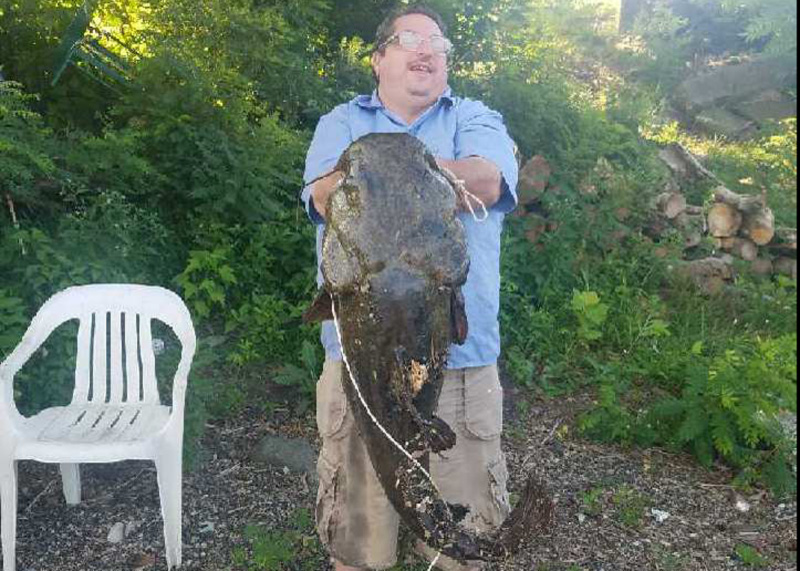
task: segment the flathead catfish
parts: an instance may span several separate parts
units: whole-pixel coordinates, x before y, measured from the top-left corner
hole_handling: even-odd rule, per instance
[[[443,172],[421,141],[407,134],[371,134],[353,143],[341,158],[336,169],[344,173],[343,183],[329,197],[322,251],[323,291],[306,315],[306,320],[336,319],[345,358],[343,386],[378,477],[392,505],[413,533],[433,548],[457,560],[494,560],[516,550],[521,542],[534,535],[551,520],[552,505],[543,487],[532,479],[507,521],[495,533],[478,535],[461,525],[469,509],[445,502],[428,474],[429,454],[445,452],[455,445],[456,435],[446,423],[435,416],[450,345],[464,343],[469,332],[462,289],[468,275],[469,259],[465,230],[457,216],[458,200],[452,175]]]

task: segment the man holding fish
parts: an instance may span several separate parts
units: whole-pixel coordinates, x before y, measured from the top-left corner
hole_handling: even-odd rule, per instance
[[[371,64],[378,89],[370,96],[360,96],[321,118],[307,157],[303,197],[312,221],[318,225],[318,256],[322,262],[321,245],[330,197],[342,181],[343,173],[336,169],[341,156],[353,142],[370,133],[407,133],[422,141],[441,167],[459,178],[467,191],[461,201],[460,218],[466,232],[470,269],[463,289],[469,333],[464,344],[451,347],[437,413],[456,433],[457,445],[442,455],[431,454],[430,472],[446,501],[470,507],[465,525],[481,533],[500,526],[509,514],[506,464],[501,448],[503,394],[497,371],[500,343],[498,318],[500,279],[499,275],[500,239],[504,216],[516,206],[517,167],[513,141],[509,138],[501,116],[479,102],[454,96],[448,86],[448,60],[452,47],[440,16],[422,5],[405,7],[389,16],[379,28]],[[319,534],[334,559],[336,571],[391,568],[396,562],[399,518],[377,478],[369,455],[356,426],[342,385],[343,357],[336,326],[330,320],[323,324],[322,340],[327,358],[318,386],[317,421],[323,444],[319,465],[320,487],[316,513]],[[443,558],[437,564],[442,570],[480,570],[480,563],[465,565]],[[467,210],[467,202],[485,205],[489,216],[481,222]],[[420,543],[417,548],[431,558],[435,556]]]

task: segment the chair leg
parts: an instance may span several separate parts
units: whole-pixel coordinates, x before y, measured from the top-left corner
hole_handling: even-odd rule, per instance
[[[16,462],[11,461],[0,464],[0,535],[2,539],[3,563],[3,571],[15,571],[15,557],[17,522],[17,511],[18,505],[17,484],[18,480]]]
[[[81,502],[81,487],[80,464],[67,464],[63,463],[59,465],[62,478],[64,497],[68,505],[79,505]]]
[[[181,567],[182,563],[182,455],[180,449],[169,454],[163,453],[159,455],[156,464],[163,519],[166,554],[168,569],[175,567]]]

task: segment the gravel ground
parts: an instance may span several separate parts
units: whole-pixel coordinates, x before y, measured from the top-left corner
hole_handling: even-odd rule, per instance
[[[728,485],[731,476],[723,470],[705,472],[691,458],[658,451],[627,450],[587,442],[575,437],[574,417],[589,405],[590,396],[536,402],[524,418],[511,418],[506,443],[514,487],[531,470],[549,483],[557,503],[556,520],[550,531],[513,559],[490,566],[490,571],[715,571],[758,568],[741,560],[747,545],[763,558],[762,570],[786,571],[797,568],[797,502],[779,504],[764,492],[742,497]],[[248,414],[207,429],[200,465],[185,476],[184,521],[184,569],[192,570],[283,569],[287,571],[326,570],[331,569],[307,526],[291,538],[304,554],[283,567],[255,564],[254,546],[244,531],[249,524],[285,531],[300,510],[312,510],[315,492],[308,477],[261,465],[250,458],[257,441],[267,433],[304,438],[316,447],[312,421],[265,420],[262,414]],[[18,569],[24,571],[164,570],[163,543],[155,471],[151,464],[138,462],[83,467],[84,503],[71,509],[64,504],[56,467],[27,462],[20,465]],[[109,532],[114,526],[127,528],[120,543],[109,543]],[[426,571],[409,557],[398,569]]]

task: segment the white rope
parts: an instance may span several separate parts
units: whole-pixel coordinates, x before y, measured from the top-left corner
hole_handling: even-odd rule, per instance
[[[459,180],[459,190],[464,194],[464,201],[474,220],[479,223],[485,222],[489,217],[489,213],[483,201],[478,197],[467,190],[465,184]],[[477,215],[475,209],[469,199],[476,201],[482,211],[481,217]]]
[[[439,552],[434,559],[428,569],[428,571],[432,571],[435,567],[439,560],[443,552]]]
[[[414,456],[409,452],[384,428],[371,410],[356,381],[349,362],[346,356],[339,322],[334,301],[332,304],[332,310],[336,332],[341,348],[343,360],[351,382],[362,405],[372,421],[389,441],[409,459],[425,476],[431,483],[438,494],[442,496],[441,492],[430,474]],[[441,550],[436,556],[428,570],[432,571],[442,555]]]
[[[443,174],[445,179],[450,183],[454,191],[463,201],[475,221],[481,223],[485,222],[489,217],[489,212],[484,202],[477,196],[467,190],[465,181],[457,177],[453,171],[440,165],[439,167]],[[476,201],[483,213],[479,216],[476,211],[470,200]]]

